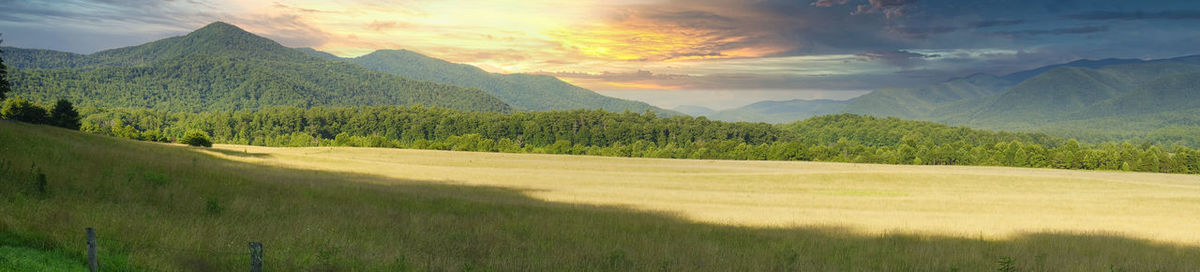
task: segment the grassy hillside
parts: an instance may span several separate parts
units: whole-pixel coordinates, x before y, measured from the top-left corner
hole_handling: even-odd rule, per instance
[[[353,64],[314,57],[244,31],[234,26],[217,22],[183,36],[169,38],[141,45],[98,52],[90,55],[80,55],[42,50],[6,48],[3,52],[14,68],[9,77],[15,91],[9,95],[46,103],[65,97],[82,106],[109,107],[133,107],[192,112],[217,110],[254,109],[270,106],[294,106],[301,107],[324,106],[408,105],[417,104],[475,111],[510,111],[510,107],[502,101],[480,90],[422,81],[371,71]]]
[[[554,198],[556,191],[546,193],[495,183],[527,180],[554,183],[554,179],[578,177],[570,183],[604,181],[585,187],[604,203],[632,192],[663,196],[706,197],[693,191],[683,194],[670,188],[694,188],[691,177],[699,173],[707,186],[737,186],[750,191],[712,190],[739,195],[732,199],[808,198],[804,187],[777,191],[773,186],[812,178],[807,184],[825,204],[755,212],[751,215],[797,214],[795,209],[816,209],[832,216],[856,203],[879,203],[878,207],[899,207],[885,204],[915,197],[939,196],[984,203],[961,206],[930,198],[950,214],[969,215],[954,207],[973,207],[994,212],[968,220],[984,225],[995,223],[1038,229],[1043,223],[1076,222],[1089,226],[1171,227],[1195,224],[1193,217],[1172,214],[1197,212],[1187,199],[1195,196],[1194,181],[1141,174],[1120,174],[1098,179],[1061,177],[1048,170],[986,170],[972,175],[973,168],[879,167],[877,174],[865,174],[861,165],[652,160],[449,152],[409,154],[403,162],[381,149],[264,149],[231,145],[208,151],[186,147],[120,140],[46,127],[0,122],[0,211],[0,232],[58,249],[79,265],[83,262],[82,229],[97,227],[104,271],[243,270],[248,264],[246,241],[263,242],[267,269],[286,271],[317,270],[536,270],[616,271],[647,270],[693,271],[832,270],[997,270],[1008,257],[1016,267],[1029,270],[1092,271],[1109,269],[1177,271],[1200,267],[1200,248],[1190,244],[1162,243],[1107,234],[1077,234],[1048,230],[969,238],[949,234],[897,232],[863,233],[852,226],[741,227],[701,223],[675,215],[588,204],[589,198]],[[860,218],[904,218],[905,213],[931,219],[940,216],[900,206],[899,217],[877,217],[867,208]],[[1055,220],[1010,220],[1027,209],[1047,212]],[[956,181],[995,182],[1010,194],[999,197],[990,189]],[[761,181],[735,171],[780,171],[791,173],[761,173],[775,178]],[[891,187],[861,188],[881,181],[909,188],[904,192],[889,192]],[[1058,194],[1040,185],[1068,186],[1082,194]],[[676,184],[662,189],[623,189],[635,184]],[[1023,205],[1008,215],[989,201]],[[723,202],[686,203],[695,211],[704,211]],[[41,193],[30,177],[44,172],[47,185]],[[1109,212],[1075,213],[1071,202]],[[1052,216],[1055,211],[1094,217],[1097,221]],[[1115,197],[1141,204],[1108,209]],[[523,165],[490,177],[496,165]],[[682,180],[642,183],[663,174]],[[550,175],[520,170],[543,164]],[[401,168],[371,167],[389,161],[402,164]],[[989,197],[959,197],[958,189]],[[979,179],[997,175],[1020,175],[1014,179]],[[396,169],[392,172],[360,172],[365,169]],[[468,185],[490,181],[501,187]],[[465,173],[482,179],[451,178]],[[1166,220],[1152,224],[1137,224],[1141,220]],[[330,157],[302,157],[332,152]],[[363,161],[345,161],[360,154]]]
[[[649,110],[661,113],[674,113],[642,102],[626,100],[604,96],[570,84],[550,76],[525,74],[500,74],[490,73],[470,65],[453,63],[419,54],[408,50],[380,50],[349,60],[349,61],[375,71],[399,75],[415,79],[480,89],[499,98],[509,104],[519,108],[535,110],[602,109],[618,112],[624,111],[641,112]]]

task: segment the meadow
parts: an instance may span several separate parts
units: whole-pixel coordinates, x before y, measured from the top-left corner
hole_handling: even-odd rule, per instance
[[[298,170],[338,171],[378,177],[356,181],[387,185],[396,180],[423,180],[441,184],[498,187],[516,190],[531,198],[552,202],[626,207],[636,210],[663,212],[700,222],[759,227],[828,226],[848,227],[865,233],[920,232],[999,239],[1024,232],[1054,231],[1111,233],[1154,240],[1200,245],[1200,191],[1200,176],[1167,174],[989,167],[888,165],[840,163],[653,159],[560,155],[485,153],[378,148],[325,147],[287,148],[232,145],[217,145],[213,151],[202,151],[230,160]]]
[[[249,264],[246,242],[263,242],[267,269],[279,271],[510,271],[514,270],[643,271],[982,271],[1014,268],[1018,271],[1193,271],[1200,267],[1200,224],[1200,176],[986,167],[909,166],[792,162],[682,160],[329,147],[285,148],[221,145],[208,149],[118,139],[41,126],[0,121],[0,238],[0,252],[12,247],[25,256],[64,256],[79,265],[84,263],[83,228],[97,227],[103,271],[220,271],[245,269]]]

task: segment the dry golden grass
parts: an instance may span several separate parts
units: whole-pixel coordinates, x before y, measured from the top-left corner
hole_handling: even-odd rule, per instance
[[[533,198],[556,202],[623,206],[635,209],[670,212],[700,222],[753,226],[843,226],[867,233],[910,232],[1006,240],[1015,234],[1038,232],[1106,233],[1188,245],[1200,245],[1200,176],[1163,174],[986,167],[877,165],[837,163],[652,159],[556,155],[516,154],[334,147],[304,148],[277,148],[218,144],[213,154],[232,160],[289,168],[359,173],[381,178],[358,181],[386,184],[398,180],[421,180],[463,185],[517,188]]]
[[[1199,271],[1200,247],[1182,240],[1189,236],[1168,226],[1191,229],[1188,201],[1196,194],[1191,177],[983,168],[939,168],[841,164],[657,160],[370,149],[273,149],[233,146],[207,149],[133,141],[83,134],[56,128],[0,121],[0,245],[65,256],[65,263],[84,264],[83,229],[90,226],[98,230],[101,271],[236,271],[248,268],[247,241],[263,242],[266,270],[281,271],[993,271],[1006,266],[997,261],[1010,260],[1021,271]],[[1055,226],[1065,230],[1132,229],[1127,235],[1053,231]],[[0,252],[0,271],[10,261],[23,258],[20,253]],[[1031,229],[1035,232],[1002,237],[1005,229]],[[676,214],[630,210],[617,205]],[[806,225],[791,227],[761,227],[788,224]]]

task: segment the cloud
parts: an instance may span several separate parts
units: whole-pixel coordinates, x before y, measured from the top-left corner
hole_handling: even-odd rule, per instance
[[[1003,26],[1016,25],[1020,24],[1025,23],[1025,20],[1015,19],[998,19],[996,20],[987,20],[970,23],[967,25],[973,28],[985,28],[999,26]]]
[[[1200,10],[1173,10],[1171,11],[1151,12],[1135,11],[1131,12],[1121,11],[1097,11],[1073,14],[1064,17],[1068,18],[1080,20],[1149,20],[1154,19],[1177,20],[1200,20]]]
[[[991,32],[997,35],[1014,37],[1019,36],[1055,35],[1067,35],[1086,34],[1104,32],[1110,31],[1108,26],[1079,26],[1081,27],[1058,28],[1054,29],[1032,30],[1010,31],[1003,31]]]
[[[890,32],[902,35],[914,39],[925,39],[932,35],[946,34],[958,30],[958,27],[942,26],[930,26],[926,27],[893,27],[889,28]]]
[[[282,44],[289,47],[318,47],[323,45],[330,41],[332,35],[315,26],[305,22],[301,16],[293,14],[281,14],[281,15],[254,17],[241,17],[232,19],[231,23],[242,27],[251,32],[265,36]]]
[[[880,13],[885,14],[885,17],[890,19],[902,16],[911,10],[911,4],[916,3],[918,0],[869,0],[869,4],[863,5],[858,5],[856,9],[852,14],[854,15],[861,14],[871,14]]]
[[[819,0],[811,3],[812,6],[825,7],[831,7],[837,5],[842,5],[846,4],[848,0]]]
[[[938,57],[941,55],[933,54],[924,54],[906,51],[904,50],[890,50],[886,51],[878,50],[873,51],[867,51],[856,54],[858,56],[866,58],[868,60],[873,61],[880,60],[895,66],[904,67],[911,67],[924,61],[925,59]]]
[[[368,24],[367,24],[366,28],[370,30],[378,32],[391,30],[407,26],[407,24],[395,21],[384,21],[374,20]]]

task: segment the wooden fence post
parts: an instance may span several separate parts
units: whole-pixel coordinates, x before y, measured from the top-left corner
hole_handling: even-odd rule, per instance
[[[250,272],[262,272],[262,256],[263,252],[262,248],[262,244],[258,242],[249,242],[250,254],[251,267]]]
[[[93,227],[86,228],[87,249],[88,259],[89,272],[98,272],[97,248],[96,235]]]

